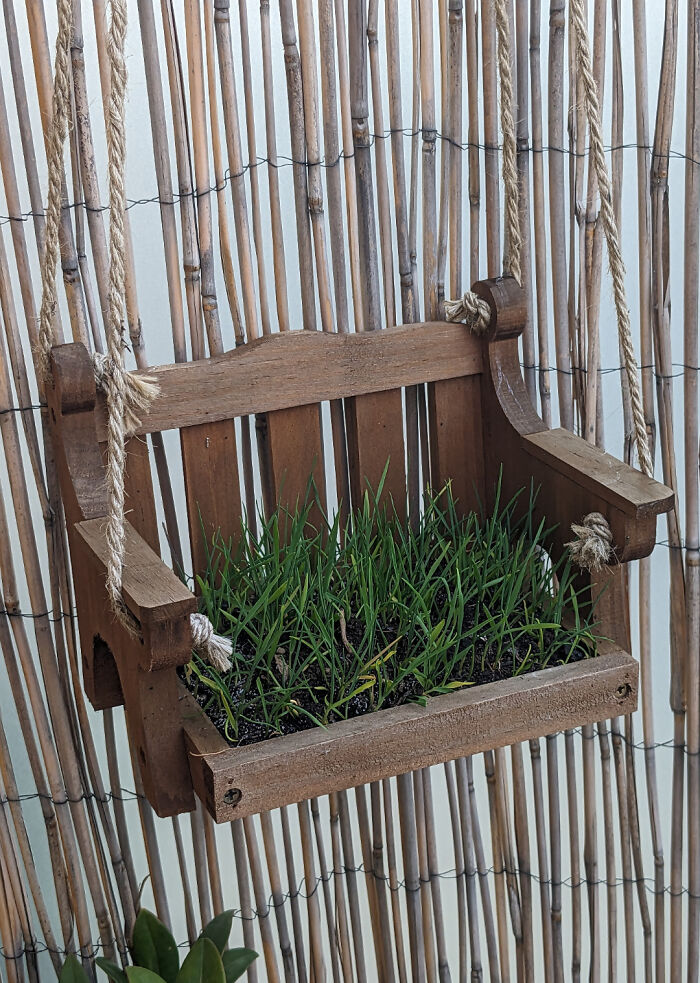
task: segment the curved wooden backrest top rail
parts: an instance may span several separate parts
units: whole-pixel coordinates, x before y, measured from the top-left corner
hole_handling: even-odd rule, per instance
[[[223,355],[197,361],[153,368],[144,373],[156,378],[161,392],[141,421],[140,435],[337,399],[478,374],[483,370],[483,343],[462,324],[446,322],[429,322],[397,326],[374,332],[338,334],[301,330],[275,334],[255,340]],[[98,434],[105,433],[105,400],[98,398]]]

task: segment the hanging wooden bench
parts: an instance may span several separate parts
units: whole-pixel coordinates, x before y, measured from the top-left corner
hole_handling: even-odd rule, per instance
[[[547,429],[533,410],[519,370],[518,338],[526,320],[522,294],[512,280],[482,281],[473,289],[491,305],[491,324],[487,337],[478,338],[462,325],[442,322],[406,325],[371,333],[342,335],[300,331],[271,335],[219,357],[149,370],[162,389],[127,448],[127,545],[122,594],[141,627],[141,639],[133,639],[113,618],[106,599],[104,518],[107,512],[102,451],[105,437],[105,399],[96,391],[90,355],[81,344],[54,348],[49,404],[69,537],[80,632],[85,690],[96,709],[125,705],[129,732],[148,798],[162,817],[193,809],[195,791],[217,821],[224,821],[444,761],[632,711],[637,705],[638,666],[630,654],[625,562],[647,556],[654,547],[656,516],[672,508],[672,491],[566,431]],[[594,594],[605,586],[599,602],[600,633],[607,638],[596,658],[434,698],[425,707],[409,705],[242,748],[231,748],[181,685],[175,670],[190,660],[189,615],[197,609],[196,598],[160,559],[156,509],[145,433],[179,429],[194,571],[205,568],[200,521],[209,535],[219,528],[225,538],[240,536],[241,500],[235,418],[256,415],[262,492],[268,509],[279,501],[293,507],[312,475],[322,497],[325,493],[321,404],[330,400],[343,407],[347,457],[351,500],[357,504],[367,483],[376,488],[388,460],[386,488],[401,511],[408,500],[403,395],[427,384],[429,477],[434,488],[449,480],[464,511],[489,498],[502,465],[505,498],[532,481],[540,488],[536,509],[554,526],[554,552],[563,551],[572,524],[593,510],[603,513],[612,529],[615,563],[598,576],[587,576]]]

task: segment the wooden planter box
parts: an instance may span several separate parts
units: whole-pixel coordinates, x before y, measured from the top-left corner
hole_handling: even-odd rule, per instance
[[[185,738],[195,792],[219,823],[469,755],[634,711],[638,701],[638,664],[634,658],[613,645],[606,645],[597,657],[571,665],[540,670],[524,676],[478,686],[429,700],[426,708],[413,703],[332,724],[326,729],[318,728],[240,748],[230,747],[184,687],[181,692]]]
[[[104,590],[106,501],[101,446],[105,436],[104,398],[96,392],[90,356],[80,344],[54,348],[48,398],[72,559],[86,692],[96,709],[125,704],[129,732],[149,800],[161,816],[193,809],[196,791],[218,822],[633,710],[637,699],[637,667],[630,653],[625,562],[648,555],[654,546],[657,515],[672,508],[673,492],[564,430],[548,431],[533,410],[519,371],[518,339],[526,317],[522,294],[512,280],[497,280],[474,286],[492,308],[489,337],[477,338],[463,326],[441,322],[400,326],[372,333],[344,335],[297,331],[260,339],[223,356],[150,370],[162,390],[127,449],[127,548],[122,596],[142,629],[136,640],[113,621]],[[415,410],[419,391],[427,398],[430,483],[439,488],[449,480],[463,510],[489,500],[502,467],[504,499],[532,482],[540,488],[536,510],[554,526],[553,551],[560,554],[571,535],[569,526],[593,510],[605,515],[613,534],[614,562],[598,576],[581,575],[581,584],[598,598],[599,633],[611,640],[594,659],[436,698],[424,708],[413,704],[240,749],[230,748],[180,685],[176,669],[190,660],[189,618],[198,601],[160,559],[158,527],[146,434],[179,428],[194,572],[206,567],[200,528],[234,538],[240,534],[241,505],[236,420],[255,417],[263,497],[268,511],[280,503],[292,508],[313,475],[319,494],[325,496],[321,404],[329,401],[337,485],[345,502],[359,503],[367,483],[376,489],[388,461],[385,491],[404,514],[415,515],[420,494],[414,462],[420,452]]]

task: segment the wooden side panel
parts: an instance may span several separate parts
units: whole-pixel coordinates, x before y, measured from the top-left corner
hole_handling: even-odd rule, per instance
[[[428,387],[429,416],[431,455],[431,485],[435,491],[441,490],[447,482],[451,480],[453,496],[464,513],[477,509],[484,500],[485,476],[481,397],[481,375],[432,383]]]
[[[235,426],[234,420],[224,420],[185,428],[180,431],[193,570],[195,574],[203,574],[207,567],[207,544],[211,545],[213,536],[219,531],[226,542],[231,538],[235,543],[240,539],[242,513]]]
[[[315,495],[309,484],[313,480],[320,505],[325,509],[326,493],[320,408],[319,404],[310,404],[259,415],[256,420],[265,510],[268,515],[278,506],[292,513],[304,506],[308,494]],[[322,517],[316,508],[312,508],[309,519],[312,525],[316,525]]]
[[[223,822],[465,756],[633,711],[637,706],[638,668],[635,659],[609,643],[598,657],[429,699],[426,707],[410,704],[331,725],[328,729],[317,728],[241,748],[228,747],[193,699],[183,694],[185,736],[194,788],[217,822]]]
[[[406,516],[406,481],[402,395],[401,390],[396,389],[378,393],[345,399],[345,411],[350,485],[353,508],[359,507],[368,488],[375,492],[379,487],[384,470],[388,467],[383,489],[383,501],[391,497],[398,516],[404,520]]]
[[[154,551],[160,555],[160,545],[149,452],[149,448],[145,437],[132,437],[126,444],[127,460],[125,479],[125,510],[131,524]]]

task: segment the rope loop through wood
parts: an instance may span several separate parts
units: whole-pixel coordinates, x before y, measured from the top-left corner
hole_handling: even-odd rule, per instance
[[[125,235],[126,194],[125,189],[126,151],[125,104],[128,78],[124,53],[127,27],[127,0],[112,0],[107,37],[107,49],[110,71],[110,96],[106,123],[110,212],[108,308],[105,323],[107,355],[92,354],[96,385],[106,393],[108,417],[106,476],[109,497],[106,536],[108,551],[106,585],[111,607],[118,622],[132,635],[140,636],[139,624],[124,604],[122,594],[123,569],[125,556],[125,490],[126,440],[139,427],[140,417],[159,392],[153,378],[128,373],[124,363],[124,352],[127,347],[124,322],[126,246]],[[59,0],[51,120],[47,136],[48,191],[44,249],[41,265],[42,297],[40,312],[38,361],[40,378],[48,378],[57,306],[56,273],[60,250],[59,237],[64,179],[63,151],[67,132],[71,99],[70,48],[73,17],[73,0]],[[230,668],[231,643],[216,634],[210,620],[203,615],[190,616],[194,650],[221,672]]]
[[[592,512],[585,516],[580,525],[572,524],[571,528],[575,538],[572,542],[567,543],[572,560],[581,568],[593,573],[602,569],[610,560],[612,556],[612,532],[606,519],[600,512]]]

